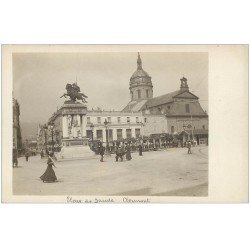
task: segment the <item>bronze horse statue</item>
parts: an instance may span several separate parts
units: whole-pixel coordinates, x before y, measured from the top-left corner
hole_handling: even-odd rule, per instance
[[[87,103],[86,99],[84,99],[88,97],[84,94],[80,92],[80,90],[79,86],[75,83],[71,84],[67,84],[66,87],[67,93],[64,93],[60,98],[64,97],[66,98],[67,96],[71,98],[69,99],[74,102],[76,102],[76,100],[80,100],[84,103]]]

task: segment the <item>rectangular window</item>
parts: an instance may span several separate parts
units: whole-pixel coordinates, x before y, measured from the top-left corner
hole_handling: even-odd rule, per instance
[[[126,138],[131,138],[132,136],[131,129],[126,129]]]
[[[97,135],[97,139],[99,140],[102,140],[103,138],[103,131],[102,130],[98,130],[96,131]]]
[[[136,123],[139,123],[139,117],[136,117]]]
[[[149,90],[146,90],[146,96],[148,99],[149,95]]]
[[[140,129],[135,129],[135,133],[137,139],[138,138],[140,137]]]
[[[86,130],[86,137],[90,139],[92,139],[92,130]]]
[[[117,117],[117,122],[120,123],[121,123],[121,117]]]
[[[119,140],[123,139],[122,134],[122,129],[117,129],[117,140]]]
[[[111,117],[108,117],[108,122],[111,123]]]
[[[127,123],[130,123],[130,117],[127,117]]]
[[[87,124],[90,124],[91,122],[90,117],[87,117]]]
[[[171,126],[171,133],[174,133],[175,131],[174,126]]]
[[[110,129],[108,131],[108,140],[109,142],[113,141],[113,131],[114,130]]]
[[[147,118],[144,118],[144,123],[148,122],[147,121]]]
[[[187,104],[185,105],[186,109],[186,113],[190,113],[190,109],[189,104]]]
[[[101,122],[101,117],[97,117],[97,123],[100,124]]]

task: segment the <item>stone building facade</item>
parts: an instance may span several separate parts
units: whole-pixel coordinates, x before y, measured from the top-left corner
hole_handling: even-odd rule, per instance
[[[20,108],[19,104],[17,100],[13,98],[12,102],[13,106],[13,149],[17,149],[15,150],[20,151],[22,148],[22,141],[21,130],[19,116],[20,118]]]
[[[140,89],[141,93],[145,93],[145,85],[150,91],[150,96],[141,96],[141,98],[131,98],[130,102],[124,107],[123,112],[142,112],[143,115],[153,115],[159,119],[163,116],[167,118],[161,122],[164,122],[169,134],[181,134],[183,131],[185,136],[184,140],[191,137],[196,140],[198,144],[201,138],[201,142],[208,143],[208,115],[202,108],[199,102],[199,98],[191,92],[189,90],[187,79],[184,77],[180,79],[181,83],[179,89],[175,91],[157,97],[153,97],[153,87],[151,79],[146,72],[142,70],[142,64],[140,56],[138,54],[137,66],[137,70],[131,78],[133,80],[133,76],[137,76],[136,90]],[[136,88],[131,86],[131,80],[130,81],[130,91]],[[161,131],[157,132],[161,134]]]
[[[82,126],[78,128],[78,131],[81,131],[81,137],[87,137],[90,141],[92,138],[92,132],[93,134],[93,139],[101,141],[105,144],[106,142],[119,141],[125,139],[129,139],[133,138],[137,139],[143,136],[148,136],[160,130],[163,133],[167,133],[167,128],[166,123],[163,121],[166,120],[165,116],[153,115],[143,115],[142,112],[129,112],[113,111],[91,110],[87,110],[87,114],[78,120],[82,119],[81,124],[79,120],[79,124]],[[69,125],[67,122],[63,122],[64,119],[68,120],[68,116],[63,116],[60,108],[49,120],[49,124],[52,123],[54,124],[54,130],[57,135],[58,144],[61,144],[63,138],[70,138],[69,135],[66,135]],[[75,138],[79,137],[79,133],[76,133],[71,136]],[[41,139],[42,143],[45,139]],[[105,121],[107,122],[105,126]],[[51,140],[51,137],[48,139]]]
[[[191,137],[199,142],[200,138],[208,140],[208,116],[199,103],[199,98],[189,91],[189,87],[185,76],[181,80],[180,88],[173,92],[162,95],[163,96],[153,97],[153,86],[151,78],[148,74],[142,67],[142,60],[138,52],[137,69],[132,75],[129,83],[130,101],[122,111],[106,111],[81,109],[85,112],[81,115],[81,110],[77,110],[77,115],[64,113],[63,106],[49,119],[49,123],[53,123],[55,131],[60,145],[62,138],[73,138],[82,137],[91,139],[92,137],[103,142],[109,141],[114,141],[128,138],[138,138],[141,136],[149,136],[153,134],[167,134],[178,135],[182,134],[185,140]],[[108,123],[105,125],[105,120]]]

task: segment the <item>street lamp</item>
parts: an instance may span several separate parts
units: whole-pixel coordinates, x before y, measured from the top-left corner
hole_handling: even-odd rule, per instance
[[[52,123],[49,124],[51,130],[52,142],[52,153],[54,156],[54,138],[53,140],[54,132],[54,124]]]
[[[44,129],[45,143],[45,153],[48,154],[47,143],[47,132],[48,126],[45,124],[44,123],[43,129]]]
[[[92,145],[93,147],[94,135],[94,125],[95,124],[91,123],[90,128],[91,128],[92,136]]]
[[[108,155],[109,153],[109,148],[108,133],[108,126],[109,122],[105,119],[104,126],[105,124],[106,134],[106,151]]]

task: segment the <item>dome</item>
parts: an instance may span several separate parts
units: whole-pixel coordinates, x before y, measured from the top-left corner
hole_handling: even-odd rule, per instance
[[[133,78],[140,77],[149,77],[148,73],[142,69],[138,69],[140,70],[135,71],[132,76],[131,79]]]
[[[137,65],[137,69],[133,74],[130,79],[130,84],[136,84],[136,85],[141,83],[152,84],[151,82],[151,78],[148,74],[147,72],[142,69],[142,63],[139,52],[138,54]]]

